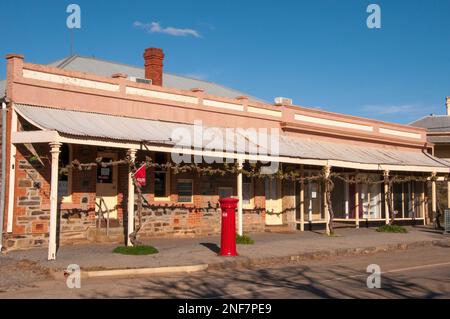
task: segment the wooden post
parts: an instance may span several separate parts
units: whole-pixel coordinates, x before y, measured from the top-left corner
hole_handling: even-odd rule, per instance
[[[412,218],[416,219],[415,212],[416,207],[415,204],[415,183],[413,182],[411,182],[411,204],[412,214]]]
[[[62,144],[57,142],[50,143],[52,160],[51,163],[51,175],[50,198],[50,216],[49,235],[48,256],[48,260],[56,260],[57,238],[57,219],[58,209],[57,205],[58,201],[58,187],[59,165],[59,160],[60,148]]]
[[[325,176],[324,195],[325,211],[326,231],[327,235],[329,235],[331,234],[330,225],[330,210],[327,199],[327,191],[328,187],[326,186],[328,182],[327,178],[328,179],[330,175],[331,166],[325,166],[325,171],[324,178]]]
[[[16,178],[15,180],[16,172],[16,154],[17,150],[15,144],[11,143],[10,146],[9,163],[8,167],[9,175],[9,182],[7,212],[7,232],[12,234],[13,230],[13,223],[15,200],[15,184]],[[12,108],[11,123],[11,135],[17,131],[18,125],[18,120],[16,111]]]
[[[425,182],[422,182],[421,195],[421,216],[424,220],[424,225],[426,225],[426,221],[425,208]]]
[[[358,189],[359,184],[357,183],[355,183],[355,228],[357,229],[360,227],[359,218],[360,203],[359,201],[360,197],[359,192],[359,187]]]
[[[408,182],[407,189],[408,189],[407,204],[408,202],[407,209],[407,215],[409,218],[409,214],[411,210],[412,205],[411,204],[411,182]],[[405,217],[406,216],[402,217],[405,218]]]
[[[384,172],[384,189],[385,207],[385,223],[386,225],[389,224],[390,220],[389,211],[389,183],[388,179],[389,177],[389,172],[390,171],[386,170]]]
[[[238,233],[241,237],[243,234],[243,175],[241,171],[243,167],[243,161],[240,157],[238,160],[238,167],[239,171],[237,177],[237,193],[239,201],[238,202]]]
[[[305,209],[304,196],[305,186],[304,181],[303,179],[300,183],[300,229],[303,233],[304,232],[305,216],[304,218]],[[303,166],[301,166],[301,178],[304,178],[304,173]]]
[[[437,211],[437,201],[436,186],[436,182],[435,178],[436,176],[436,172],[434,172],[433,171],[431,179],[432,177],[432,218],[434,219],[436,215]]]
[[[345,218],[348,219],[349,219],[349,184],[346,182],[344,182],[345,194]]]
[[[128,194],[127,213],[128,218],[127,237],[127,246],[131,247],[133,244],[130,238],[130,234],[132,234],[133,233],[135,229],[134,225],[135,219],[134,209],[135,203],[135,188],[134,183],[132,177],[132,173],[131,168],[129,168],[128,179]],[[128,152],[132,163],[133,162],[135,161],[136,154],[136,150],[131,148]]]
[[[450,210],[450,179],[448,176],[447,179],[448,177],[447,186],[447,208],[449,208]]]
[[[404,218],[405,212],[405,190],[404,183],[402,183],[402,200],[401,198],[402,202],[402,218]]]

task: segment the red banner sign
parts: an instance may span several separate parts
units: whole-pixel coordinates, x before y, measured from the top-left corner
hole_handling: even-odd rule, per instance
[[[144,163],[134,174],[135,179],[136,177],[136,181],[139,185],[144,186],[146,185],[146,166]]]

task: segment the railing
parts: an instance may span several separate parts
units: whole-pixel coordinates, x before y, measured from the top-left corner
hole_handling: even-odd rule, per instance
[[[98,214],[98,223],[97,228],[101,228],[102,222],[105,218],[104,217],[105,212],[106,212],[107,217],[106,218],[106,235],[109,236],[110,216],[110,212],[103,197],[101,197],[100,196],[98,204],[96,201],[96,205],[97,205],[99,209]],[[105,211],[103,210],[103,204],[105,208]]]

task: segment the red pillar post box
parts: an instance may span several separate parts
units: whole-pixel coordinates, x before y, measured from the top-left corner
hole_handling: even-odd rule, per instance
[[[237,207],[238,199],[232,198],[225,198],[219,200],[221,206],[222,214],[221,237],[221,243],[220,256],[237,256],[236,245],[236,224],[235,211]]]

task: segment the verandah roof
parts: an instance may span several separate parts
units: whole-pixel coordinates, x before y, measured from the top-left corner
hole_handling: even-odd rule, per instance
[[[177,129],[187,130],[193,137],[195,125],[124,117],[103,114],[57,109],[27,105],[15,104],[15,108],[19,115],[42,130],[47,131],[56,131],[62,135],[78,138],[94,138],[121,141],[130,141],[174,145],[172,139],[172,132]],[[298,159],[337,161],[341,164],[335,166],[355,168],[355,164],[379,165],[379,170],[388,168],[392,170],[408,167],[414,167],[413,171],[425,171],[449,172],[450,163],[421,151],[411,151],[333,143],[322,141],[312,140],[280,134],[279,143],[279,156]],[[258,145],[257,141],[246,141],[249,145],[256,147],[253,151],[267,154],[265,147]],[[234,132],[233,141],[239,143],[239,136],[240,132]],[[193,147],[194,145],[182,141],[178,146]],[[248,153],[252,153],[252,148],[248,146],[238,145],[242,149],[247,149]],[[223,135],[226,136],[222,127]]]

